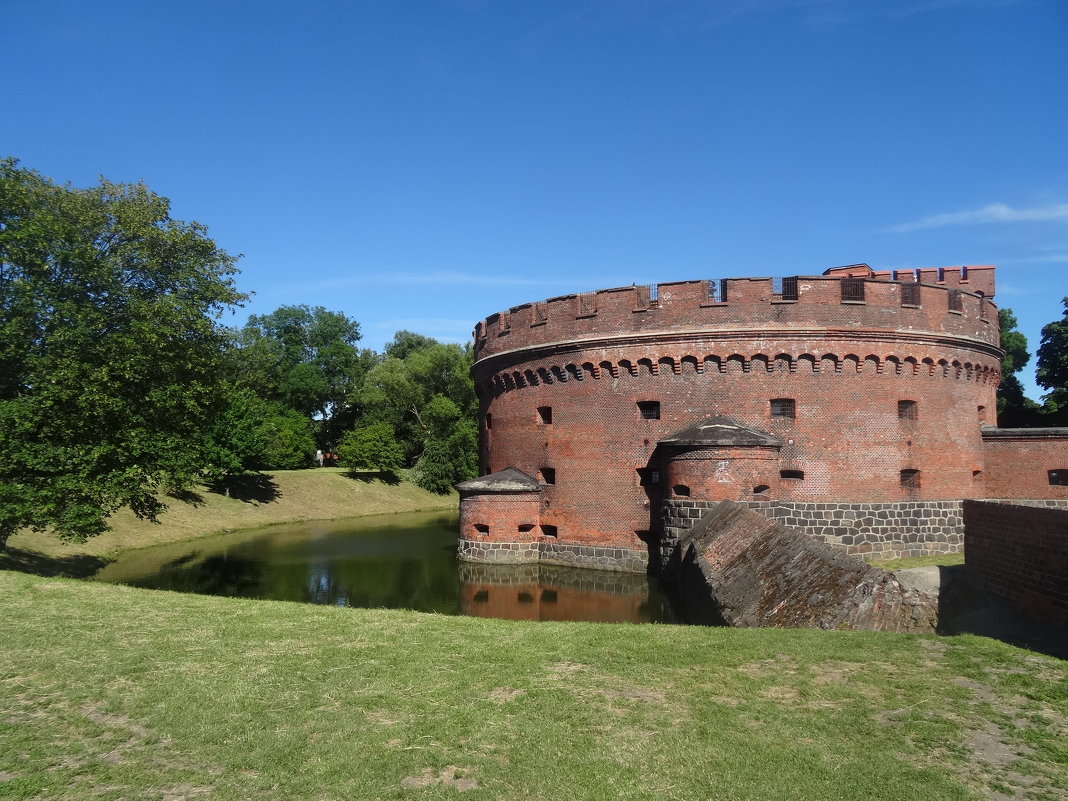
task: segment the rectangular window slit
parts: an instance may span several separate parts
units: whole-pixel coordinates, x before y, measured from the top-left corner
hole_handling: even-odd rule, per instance
[[[916,401],[912,400],[899,400],[897,404],[897,414],[899,419],[910,420],[918,420],[918,405]]]
[[[865,279],[861,278],[840,278],[841,288],[841,300],[844,302],[865,302]]]
[[[636,403],[642,419],[660,420],[661,410],[659,401],[640,401]]]
[[[901,306],[920,306],[920,285],[915,283],[903,283],[901,286]]]
[[[796,417],[796,403],[794,399],[790,398],[778,398],[770,400],[771,418],[781,418],[792,419]]]

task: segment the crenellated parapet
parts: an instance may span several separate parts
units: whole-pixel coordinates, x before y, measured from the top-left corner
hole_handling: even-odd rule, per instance
[[[687,281],[625,287],[562,296],[510,308],[479,323],[474,332],[476,360],[533,348],[563,349],[636,340],[681,339],[736,338],[751,333],[788,333],[796,339],[822,338],[833,331],[864,332],[874,337],[921,336],[960,339],[997,349],[999,341],[997,309],[991,301],[994,289],[992,268],[978,267],[875,272],[865,265],[829,270],[827,275],[782,278],[737,278]]]

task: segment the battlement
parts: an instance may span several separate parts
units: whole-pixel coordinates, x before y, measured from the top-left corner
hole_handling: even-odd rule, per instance
[[[829,269],[824,275],[777,278],[737,278],[683,281],[599,290],[593,292],[566,295],[516,306],[478,323],[474,331],[476,361],[514,350],[566,342],[687,331],[767,331],[836,329],[913,332],[963,338],[998,346],[998,311],[990,299],[994,296],[994,266],[981,266],[876,272],[864,264]]]

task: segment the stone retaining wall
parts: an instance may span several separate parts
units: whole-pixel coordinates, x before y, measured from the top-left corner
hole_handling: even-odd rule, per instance
[[[604,547],[577,545],[556,542],[542,538],[539,542],[517,543],[476,541],[460,538],[457,557],[462,561],[496,564],[518,564],[539,562],[545,564],[589,568],[610,571],[645,573],[648,568],[648,552],[619,547]]]
[[[889,503],[813,503],[770,501],[739,502],[745,507],[847,553],[889,559],[960,551],[964,541],[963,520],[960,500],[912,501]],[[662,564],[666,564],[680,537],[719,502],[670,499],[663,502],[660,554]]]

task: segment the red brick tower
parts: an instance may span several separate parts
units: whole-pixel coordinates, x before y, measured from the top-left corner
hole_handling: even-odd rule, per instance
[[[753,278],[682,282],[605,290],[522,305],[492,316],[476,326],[474,378],[481,405],[481,468],[487,474],[514,468],[540,485],[540,492],[523,491],[524,514],[536,498],[539,520],[494,533],[494,541],[513,541],[524,555],[536,544],[543,560],[640,570],[657,528],[662,500],[683,498],[823,502],[899,502],[984,496],[982,424],[993,424],[1001,355],[992,266],[886,273],[855,264],[816,276],[781,279]],[[460,557],[481,559],[479,519],[501,494],[467,494]],[[734,434],[700,443],[691,429],[711,417],[726,418],[717,430]]]

